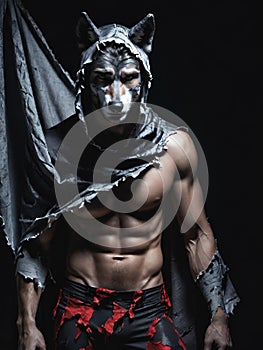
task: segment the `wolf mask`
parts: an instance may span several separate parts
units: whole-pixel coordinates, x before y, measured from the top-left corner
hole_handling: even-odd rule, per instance
[[[80,68],[77,73],[76,88],[76,111],[80,118],[94,110],[102,107],[111,106],[110,110],[111,114],[124,114],[128,112],[131,102],[146,102],[152,78],[148,54],[152,51],[152,45],[155,29],[155,22],[153,14],[149,14],[130,29],[120,24],[110,24],[97,28],[86,13],[82,12],[76,28],[76,33],[78,45],[81,52]],[[95,70],[95,77],[92,78],[92,74]]]

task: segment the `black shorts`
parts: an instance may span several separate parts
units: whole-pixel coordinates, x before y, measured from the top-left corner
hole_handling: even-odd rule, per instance
[[[169,315],[171,303],[163,285],[144,290],[130,291],[118,291],[101,288],[97,288],[91,287],[67,280],[62,289],[56,306],[54,310],[55,326],[54,350],[96,350],[100,349],[107,350],[127,350],[138,349],[155,350],[186,349]]]

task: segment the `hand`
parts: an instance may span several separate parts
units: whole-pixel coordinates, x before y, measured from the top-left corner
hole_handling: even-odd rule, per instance
[[[228,316],[224,313],[222,309],[218,309],[213,318],[211,323],[208,327],[205,334],[204,345],[204,350],[210,350],[212,349],[212,345],[215,344],[217,349],[219,350],[223,350],[232,348],[232,342],[229,330],[228,323]]]
[[[43,334],[39,331],[35,324],[35,322],[30,323],[25,326],[22,322],[17,322],[18,334],[18,350],[46,350],[46,346]]]

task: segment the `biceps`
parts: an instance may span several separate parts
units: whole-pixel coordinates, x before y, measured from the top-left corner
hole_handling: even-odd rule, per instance
[[[182,232],[183,233],[187,232],[205,216],[204,209],[204,199],[201,187],[198,180],[199,179],[187,178],[177,182],[174,186],[173,197],[177,207],[177,212],[176,216]]]
[[[181,232],[184,236],[185,245],[193,275],[195,276],[202,270],[207,267],[215,251],[215,241],[212,229],[206,217],[204,207],[204,200],[199,182],[196,179],[192,181],[181,181],[181,196],[178,208],[177,217]]]

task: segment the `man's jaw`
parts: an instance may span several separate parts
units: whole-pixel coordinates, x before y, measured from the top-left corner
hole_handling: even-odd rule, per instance
[[[99,112],[99,115],[97,115],[97,118],[95,117],[96,120],[93,119],[93,123],[98,123],[98,125],[106,130],[106,129],[110,128],[111,131],[115,133],[120,135],[125,133],[127,129],[128,129],[132,126],[129,125],[129,119],[133,125],[134,121],[132,110],[133,103],[130,102],[128,105],[124,105],[122,111],[117,113],[110,107],[112,106],[99,107],[95,107],[95,105],[93,105],[93,111],[95,111]]]

